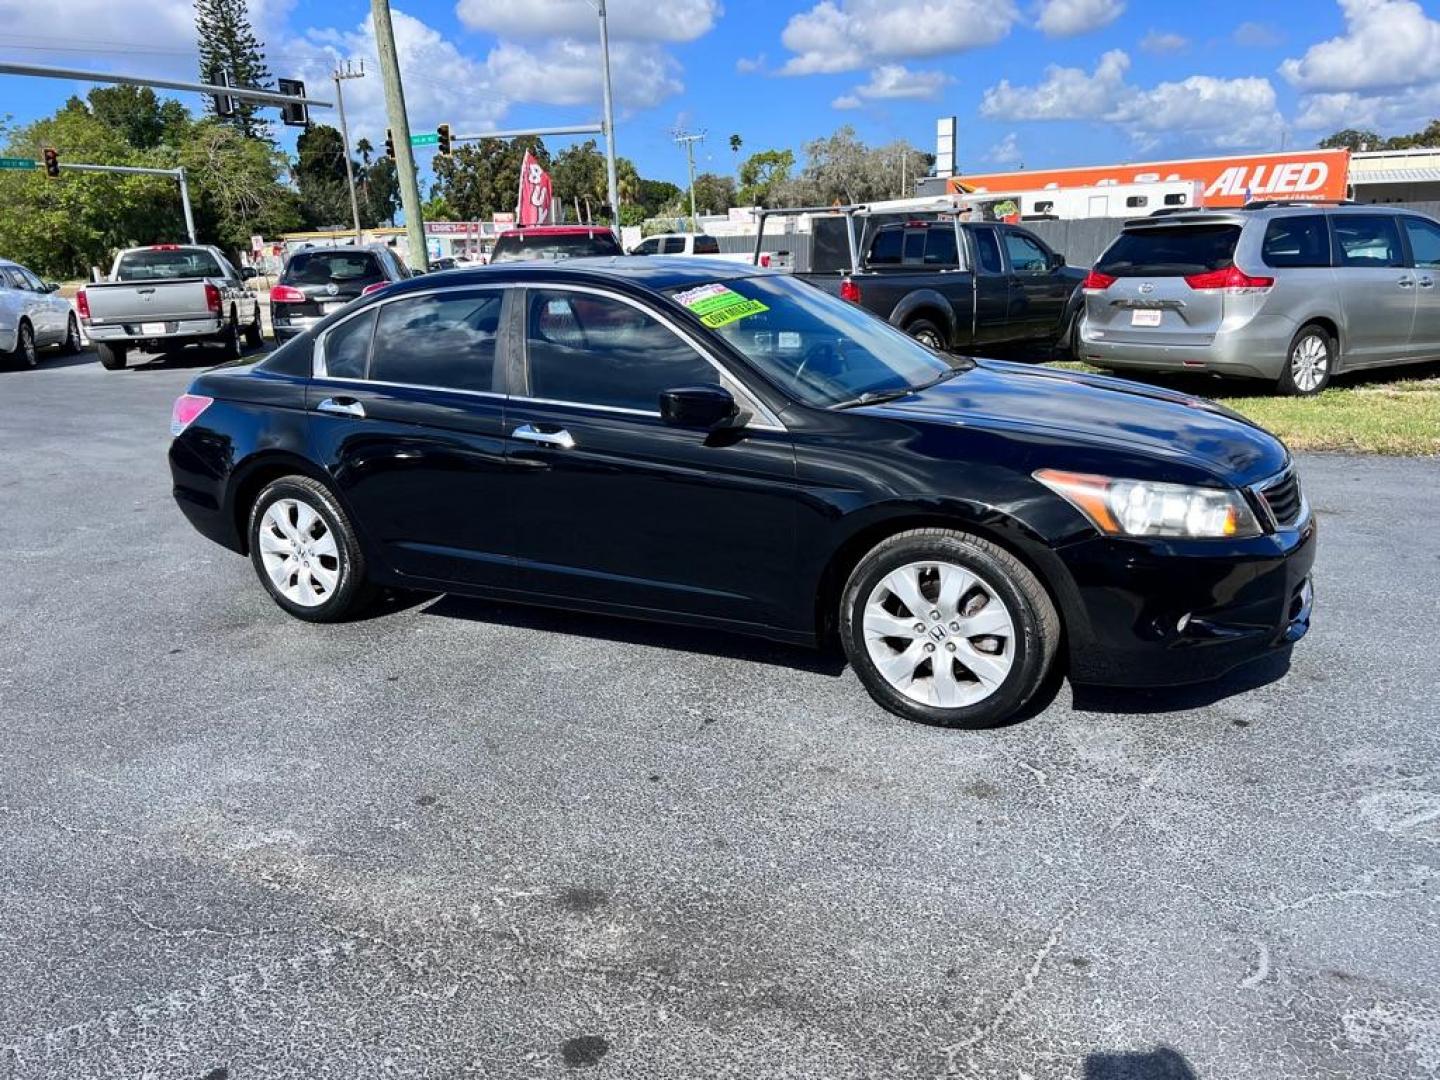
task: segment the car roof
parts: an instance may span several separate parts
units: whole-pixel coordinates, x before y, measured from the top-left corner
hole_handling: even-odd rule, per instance
[[[546,283],[628,284],[651,290],[662,290],[753,276],[767,276],[775,272],[747,264],[693,257],[644,256],[597,256],[557,261],[511,262],[474,267],[469,266],[444,271],[446,287],[492,284],[499,280],[521,283]],[[434,288],[438,278],[421,276],[390,287],[384,292],[389,298],[405,292]]]
[[[1147,228],[1161,229],[1199,224],[1226,225],[1243,225],[1247,222],[1270,220],[1277,217],[1320,214],[1373,214],[1420,213],[1411,208],[1393,204],[1374,204],[1294,201],[1252,207],[1197,208],[1152,214],[1148,216],[1125,219],[1124,230]]]
[[[506,229],[499,234],[500,237],[506,237],[530,235],[555,236],[583,236],[590,237],[600,233],[609,233],[613,236],[613,230],[607,226],[591,225],[533,225],[520,228]]]

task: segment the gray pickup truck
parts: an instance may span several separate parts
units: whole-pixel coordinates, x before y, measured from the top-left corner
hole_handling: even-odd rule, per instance
[[[262,343],[261,307],[258,295],[245,284],[254,271],[238,272],[216,247],[165,244],[121,250],[106,281],[88,284],[77,294],[76,307],[100,361],[107,370],[123,369],[129,349],[166,353],[194,344],[219,344],[230,358],[239,358],[244,346],[257,347]]]

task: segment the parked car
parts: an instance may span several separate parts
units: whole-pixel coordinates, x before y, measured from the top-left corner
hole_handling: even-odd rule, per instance
[[[502,231],[497,238],[490,256],[491,263],[537,260],[553,261],[577,257],[622,255],[623,251],[612,230],[606,227],[562,226],[530,226]]]
[[[23,367],[33,367],[39,362],[39,348],[57,345],[64,354],[80,352],[81,338],[77,320],[69,302],[57,294],[58,285],[44,282],[24,266],[0,258],[0,355]]]
[[[1335,374],[1374,367],[1440,359],[1440,223],[1421,214],[1384,205],[1266,204],[1251,209],[1195,212],[1129,221],[1096,263],[1084,283],[1084,315],[1077,338],[1077,355],[1089,363],[1116,370],[1189,371],[1267,380],[1282,394],[1307,396],[1321,393]]]
[[[860,305],[934,349],[981,354],[1006,350],[1022,350],[1032,359],[1047,358],[1053,348],[1064,348],[1081,300],[1078,288],[1085,275],[1025,228],[1002,223],[920,219],[882,225],[872,230],[858,268],[847,274],[807,273],[796,275],[818,287]]]
[[[412,276],[409,269],[393,250],[383,245],[311,247],[295,252],[288,259],[277,282],[269,292],[272,332],[277,342],[282,342],[314,325],[326,315],[341,308],[356,298]]]
[[[445,591],[732,630],[810,646],[838,640],[879,704],[915,721],[961,726],[996,724],[1020,711],[1060,663],[1075,681],[1136,685],[1204,680],[1300,638],[1309,626],[1316,529],[1285,446],[1235,413],[1193,397],[1098,375],[940,355],[863,311],[784,275],[687,259],[647,258],[497,266],[397,284],[328,318],[266,358],[201,374],[174,406],[170,460],[176,502],[200,533],[249,558],[276,604],[302,620],[329,622],[356,613],[379,585]]]
[[[124,369],[128,351],[137,348],[162,354],[191,345],[219,344],[232,359],[241,356],[244,346],[257,347],[262,343],[261,310],[257,294],[244,283],[256,275],[250,267],[238,272],[217,247],[162,244],[123,250],[117,255],[107,281],[87,284],[77,294],[76,307],[101,364],[108,370]]]
[[[456,269],[460,264],[456,258],[452,257],[441,257],[429,262],[429,271],[434,272],[443,271]]]
[[[654,235],[644,239],[630,250],[629,254],[645,256],[659,255],[678,256],[699,256],[718,260],[751,264],[753,259],[751,252],[722,253],[718,238],[702,233],[667,233]],[[770,266],[770,254],[761,253],[759,266]]]

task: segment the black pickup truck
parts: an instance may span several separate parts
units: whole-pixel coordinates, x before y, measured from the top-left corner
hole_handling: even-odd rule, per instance
[[[826,291],[859,304],[932,347],[948,351],[1014,353],[1018,358],[1043,359],[1058,349],[1068,351],[1073,320],[1082,299],[1078,288],[1086,271],[1067,266],[1063,256],[1050,250],[1038,237],[1023,228],[1000,222],[969,222],[943,216],[933,220],[908,220],[877,224],[872,221],[855,242],[846,268],[797,275]],[[840,223],[858,235],[860,218],[846,218]],[[826,248],[818,233],[825,227],[817,220],[817,253]]]

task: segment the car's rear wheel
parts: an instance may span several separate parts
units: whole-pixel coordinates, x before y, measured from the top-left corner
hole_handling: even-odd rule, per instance
[[[363,553],[348,516],[324,485],[308,477],[293,474],[272,482],[261,491],[250,512],[248,531],[250,555],[257,575],[276,603],[295,617],[314,622],[337,622],[355,613],[373,598],[373,588],[366,582]]]
[[[1336,342],[1324,327],[1312,324],[1301,328],[1292,341],[1284,368],[1277,382],[1277,391],[1288,396],[1315,396],[1328,386],[1334,370],[1337,353]]]
[[[897,534],[878,545],[855,568],[843,593],[840,617],[841,637],[849,660],[874,700],[889,710],[918,723],[979,729],[1005,722],[1025,706],[1044,683],[1058,651],[1059,618],[1049,596],[1031,571],[1008,551],[981,538],[951,529],[929,528]]]
[[[938,326],[927,318],[917,318],[906,324],[905,331],[912,337],[926,346],[936,351],[948,351],[948,345],[942,332]]]
[[[127,351],[124,346],[107,344],[99,341],[95,346],[97,358],[103,368],[110,371],[121,370],[125,369]]]

